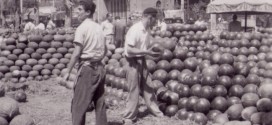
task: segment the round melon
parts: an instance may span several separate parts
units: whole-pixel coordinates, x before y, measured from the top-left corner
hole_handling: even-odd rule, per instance
[[[36,52],[35,52],[31,54],[31,57],[34,59],[38,60],[42,58],[42,55]]]
[[[47,52],[46,49],[42,48],[38,48],[36,51],[36,53],[42,54],[41,55],[46,53]]]
[[[16,47],[15,45],[7,45],[5,48],[5,50],[7,50],[11,51],[17,48]]]
[[[41,72],[42,75],[51,75],[51,71],[48,69],[43,69]]]
[[[70,60],[66,58],[61,58],[59,62],[64,64],[68,64]]]
[[[66,41],[71,42],[75,41],[74,40],[74,36],[72,35],[66,35]]]
[[[30,48],[36,49],[39,48],[39,44],[34,42],[29,42],[28,45],[29,49]]]
[[[252,123],[253,125],[257,124],[255,125],[260,124],[262,123],[261,119],[263,114],[266,114],[263,112],[255,112],[257,113],[253,113],[251,116],[250,120]]]
[[[16,44],[16,40],[13,38],[7,38],[5,41],[6,45],[15,45]]]
[[[28,65],[23,65],[22,68],[23,71],[27,71],[28,72],[32,70],[32,66]]]
[[[14,49],[12,52],[13,54],[18,55],[22,54],[23,52],[23,50],[21,49]]]
[[[73,53],[74,49],[75,48],[69,48],[68,52],[71,53]]]
[[[23,54],[19,55],[18,59],[23,60],[31,59],[29,58],[31,57],[27,54]]]
[[[60,69],[61,70],[65,68],[67,66],[64,64],[60,63],[56,65],[55,64],[55,69]]]
[[[0,116],[8,120],[8,121],[12,119],[17,115],[19,114],[19,106],[17,101],[11,98],[7,97],[1,97],[0,100],[0,105],[1,103],[0,110]]]
[[[53,70],[54,68],[55,67],[51,64],[45,64],[44,66],[44,70],[45,69]]]
[[[258,112],[257,108],[253,106],[249,106],[251,107],[247,107],[244,109],[243,110],[241,113],[242,117],[244,120],[248,120],[249,121],[251,117],[251,115],[257,112]]]
[[[41,42],[40,44],[39,42],[39,47],[42,48],[47,49],[51,47],[51,44],[47,42]]]
[[[54,39],[52,35],[46,35],[43,37],[43,41],[46,42],[50,42]]]
[[[5,56],[6,57],[11,54],[11,51],[7,50],[3,50],[2,52],[1,50],[1,54],[0,52],[1,56]]]
[[[38,59],[38,64],[42,65],[47,64],[47,59],[40,59],[39,61]]]
[[[62,35],[56,34],[58,35],[54,35],[54,40],[57,41],[61,41],[62,42],[66,40],[65,36],[63,35]]]
[[[72,42],[64,42],[63,45],[63,47],[68,48],[72,48],[73,46]]]
[[[214,119],[213,117],[213,122],[216,123],[223,124],[229,121],[228,115],[224,113],[225,114],[221,114],[217,115]]]
[[[55,42],[51,42],[51,47],[54,48],[59,48],[63,46],[61,42],[57,41],[53,41]]]
[[[27,81],[26,77],[20,77],[19,82],[19,83],[23,83]]]
[[[66,53],[64,57],[68,59],[70,59],[72,55],[73,54],[68,53],[67,54]]]
[[[11,66],[10,68],[10,72],[12,72],[16,70],[20,70],[20,67],[18,66]]]
[[[53,69],[52,72],[53,75],[58,76],[60,75],[61,71],[58,69]]]
[[[41,71],[43,69],[43,65],[39,64],[38,64],[34,66],[33,65],[33,70],[37,71]]]
[[[22,49],[22,50],[26,48],[28,46],[24,43],[19,43],[16,45],[18,49]]]
[[[68,49],[64,47],[59,47],[61,48],[57,48],[57,52],[63,54],[64,54],[68,53]]]
[[[259,96],[257,94],[253,93],[247,93],[243,95],[241,99],[242,103],[244,107],[255,106],[256,106],[257,101],[259,100]]]
[[[9,125],[8,121],[6,119],[2,117],[0,117],[0,125]]]
[[[67,32],[63,29],[60,29],[57,33],[60,35],[65,35],[66,33]]]
[[[12,73],[10,72],[6,73],[4,74],[6,75],[4,75],[6,79],[10,80],[12,77]]]
[[[63,54],[59,53],[55,53],[51,56],[54,58],[60,59],[63,58]]]
[[[38,64],[38,61],[35,59],[27,59],[26,62],[27,65],[33,66]]]
[[[31,77],[35,77],[39,75],[39,73],[40,72],[36,71],[33,70],[29,72],[29,76]]]
[[[29,35],[28,38],[30,42],[34,42],[38,43],[42,41],[43,37],[42,35]]]
[[[52,54],[50,53],[46,53],[42,55],[42,59],[47,59],[47,60],[51,58],[52,58]]]
[[[34,120],[34,119],[27,115],[23,114],[21,115],[16,116],[14,119],[12,119],[9,125],[35,125]]]
[[[32,48],[25,48],[24,51],[24,53],[29,55],[35,52],[36,51]]]
[[[268,98],[272,99],[272,84],[264,84],[260,86],[258,90],[258,94],[259,94],[261,98]]]
[[[18,56],[14,54],[11,54],[7,56],[8,59],[14,61],[16,61],[18,58]]]
[[[263,98],[259,100],[258,100],[256,104],[257,106],[258,111],[263,112],[268,112],[272,110],[272,103],[271,99],[267,98]]]
[[[31,81],[34,80],[34,77],[30,76],[28,78],[27,76],[27,81]]]
[[[9,66],[9,67],[14,65],[15,64],[14,61],[10,60],[5,60],[3,63],[4,65]]]
[[[48,63],[54,65],[55,65],[59,63],[59,60],[56,58],[53,58],[49,59]]]
[[[47,80],[51,77],[48,75],[43,75],[42,78],[43,76],[43,80]]]
[[[51,53],[52,54],[56,53],[57,50],[54,48],[48,48],[47,51],[47,53]]]
[[[235,104],[231,106],[227,109],[226,113],[228,114],[230,120],[239,120],[241,117],[241,113],[243,109],[244,109],[242,104]]]
[[[0,68],[0,72],[4,74],[5,73],[9,72],[9,67],[4,65],[1,65]]]
[[[26,102],[27,98],[27,96],[25,92],[21,90],[17,91],[16,91],[15,95],[13,96],[15,96],[15,100],[17,100],[19,102]]]
[[[25,61],[23,60],[16,60],[15,63],[15,65],[20,67],[24,65],[25,65]]]
[[[28,77],[28,72],[26,71],[20,71],[21,78],[26,77]]]

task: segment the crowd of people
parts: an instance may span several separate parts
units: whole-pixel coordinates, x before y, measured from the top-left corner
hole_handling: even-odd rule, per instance
[[[31,18],[26,20],[25,21],[21,27],[23,28],[23,30],[22,28],[23,32],[35,30],[35,29],[42,30],[50,30],[56,28],[56,24],[54,23],[50,17],[48,17],[46,23],[45,21],[41,21],[38,23],[37,23],[32,19]]]

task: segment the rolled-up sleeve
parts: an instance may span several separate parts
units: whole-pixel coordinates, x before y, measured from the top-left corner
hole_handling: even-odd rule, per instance
[[[130,29],[127,34],[126,37],[126,41],[127,45],[134,46],[136,46],[137,36],[137,32],[132,29]]]
[[[84,33],[83,35],[84,31],[83,32],[81,27],[78,27],[75,33],[75,35],[74,42],[78,43],[82,45],[84,45]]]

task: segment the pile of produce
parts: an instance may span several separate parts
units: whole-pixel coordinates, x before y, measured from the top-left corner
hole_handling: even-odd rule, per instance
[[[0,62],[0,79],[5,82],[10,81],[14,83],[22,83],[28,80],[35,80],[39,81],[48,79],[52,77],[59,76],[62,70],[66,67],[69,62],[69,60],[73,51],[73,46],[72,42],[74,38],[71,32],[66,34],[65,30],[53,31],[54,30],[46,32],[46,31],[28,34],[22,33],[13,33],[6,37],[3,44],[1,45]]]

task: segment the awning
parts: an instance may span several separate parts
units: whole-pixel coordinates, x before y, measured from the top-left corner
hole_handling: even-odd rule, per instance
[[[207,9],[207,13],[234,13],[238,14],[240,13],[242,14],[246,12],[249,14],[253,14],[268,13],[272,13],[272,0],[215,0],[208,5]]]

